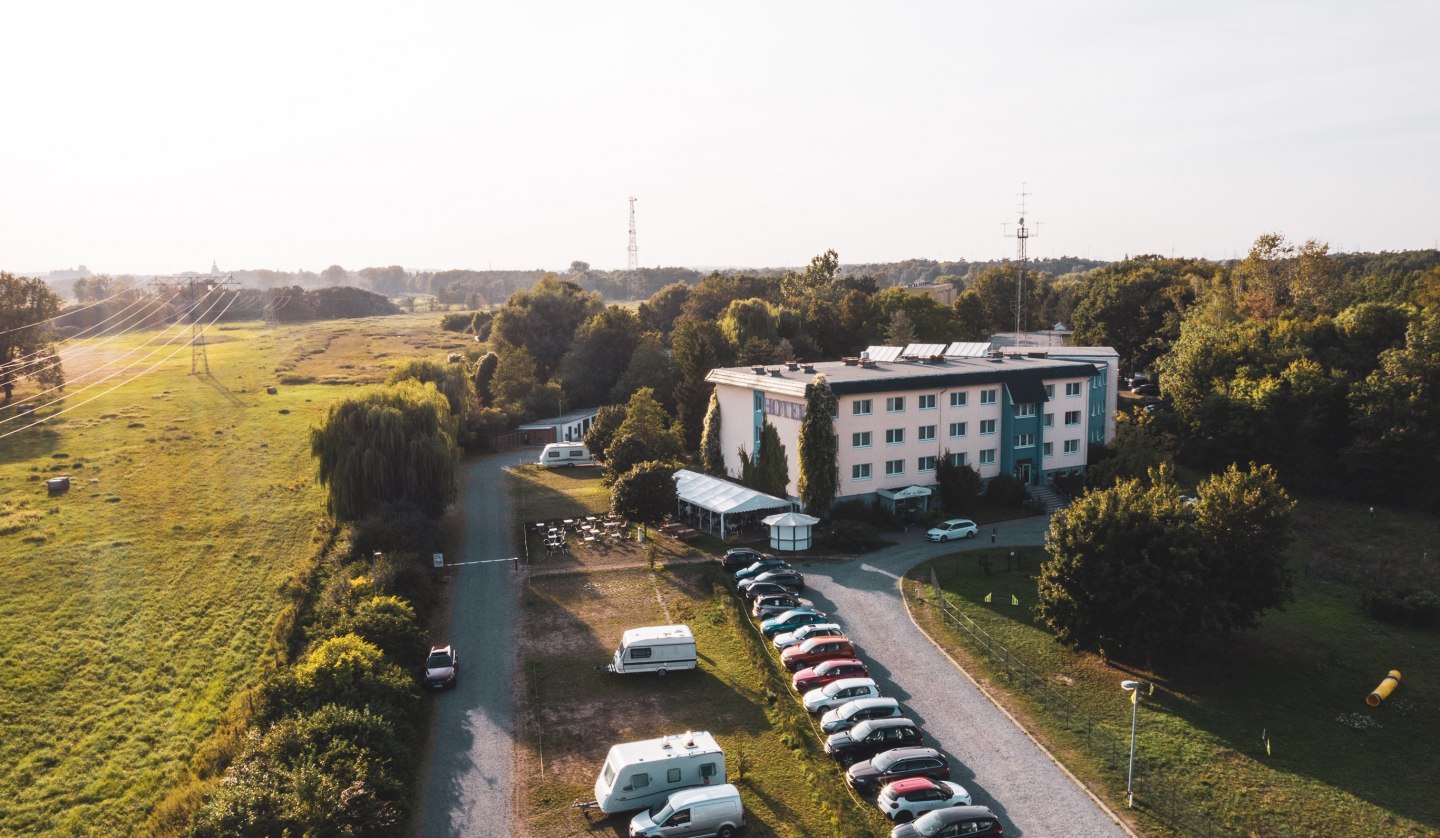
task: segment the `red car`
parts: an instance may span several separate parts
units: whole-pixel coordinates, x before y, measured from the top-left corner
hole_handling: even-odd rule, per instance
[[[798,645],[786,649],[782,654],[782,663],[788,671],[794,672],[832,658],[854,658],[856,653],[850,640],[843,636],[823,636],[810,638]]]
[[[803,693],[843,678],[860,677],[868,676],[868,669],[863,662],[852,658],[835,658],[820,662],[814,666],[800,670],[793,675],[793,686],[798,692]]]

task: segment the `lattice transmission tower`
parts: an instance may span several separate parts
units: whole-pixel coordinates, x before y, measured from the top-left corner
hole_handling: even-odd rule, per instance
[[[1030,193],[1026,191],[1027,184],[1022,182],[1020,215],[1017,227],[1012,237],[1017,240],[1017,258],[1016,291],[1014,307],[1015,315],[1015,338],[1017,347],[1022,344],[1026,325],[1026,311],[1024,291],[1024,282],[1028,259],[1027,244],[1030,237],[1034,234],[1025,224],[1026,199]]]
[[[636,271],[638,267],[638,249],[636,231],[636,222],[635,205],[638,198],[631,196],[629,201],[628,271]]]

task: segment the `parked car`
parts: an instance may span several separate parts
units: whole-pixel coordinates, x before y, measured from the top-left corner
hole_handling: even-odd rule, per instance
[[[824,713],[819,722],[822,733],[829,734],[845,730],[866,719],[900,717],[904,715],[897,700],[889,697],[875,697],[869,698],[853,699]]]
[[[782,568],[763,572],[752,577],[743,580],[736,586],[743,590],[762,582],[778,583],[799,592],[805,589],[804,575],[792,568]]]
[[[926,536],[929,541],[936,542],[947,542],[951,540],[962,538],[974,538],[978,532],[978,524],[968,519],[959,518],[947,520],[927,531]]]
[[[903,718],[874,719],[859,723],[850,729],[832,734],[826,739],[825,751],[847,766],[893,748],[922,746],[923,738],[918,726],[913,720]]]
[[[766,619],[761,622],[761,630],[763,635],[768,638],[772,638],[778,634],[791,631],[807,624],[825,622],[827,618],[825,614],[812,608],[798,608],[775,617]]]
[[[810,637],[798,645],[785,650],[781,656],[781,663],[788,670],[793,672],[813,666],[825,660],[836,658],[855,658],[855,648],[848,638],[843,636]]]
[[[772,557],[750,548],[733,548],[728,550],[721,560],[722,567],[726,572],[734,573],[751,565],[758,561]]]
[[[792,679],[792,686],[802,695],[810,690],[819,688],[831,682],[847,678],[868,676],[868,667],[858,659],[841,657],[824,660],[817,664],[796,671]]]
[[[891,838],[950,838],[961,835],[967,838],[999,835],[1003,834],[1003,828],[997,816],[985,806],[960,806],[935,810],[920,816],[911,822],[897,826],[891,831]]]
[[[759,618],[764,618],[777,615],[796,608],[805,607],[814,607],[812,602],[787,593],[761,595],[753,601],[752,616]]]
[[[972,797],[965,788],[951,781],[917,777],[909,779],[904,779],[882,786],[877,797],[876,804],[882,813],[895,823],[905,823],[927,812],[945,808],[972,805]]]
[[[880,693],[879,687],[873,679],[865,677],[842,679],[805,693],[802,698],[805,709],[812,713],[820,713],[856,699],[878,697]]]
[[[449,645],[437,645],[431,647],[425,664],[424,684],[429,688],[440,689],[454,686],[458,675],[458,656],[453,646]]]
[[[929,781],[945,780],[950,774],[950,767],[947,759],[936,749],[925,747],[903,747],[885,751],[869,760],[855,763],[847,771],[847,782],[858,792],[866,794],[876,791],[882,786],[898,781],[906,781],[910,778],[925,778]],[[948,805],[970,805],[971,799],[961,788],[964,798]],[[918,795],[918,799],[929,799],[934,795]],[[931,806],[923,811],[940,806]]]
[[[789,594],[798,596],[799,590],[778,583],[770,582],[758,582],[746,587],[740,588],[738,592],[743,599],[752,601],[756,598],[763,595]]]
[[[772,642],[776,649],[781,651],[799,643],[812,636],[844,636],[844,630],[836,623],[815,623],[799,627],[792,632],[788,632],[777,635],[773,638]]]
[[[670,838],[675,835],[690,838],[730,838],[745,826],[743,804],[739,791],[734,785],[725,784],[717,786],[705,786],[676,791],[664,801],[633,817],[627,834],[633,838]]]
[[[790,568],[789,564],[782,559],[767,556],[736,572],[735,577],[737,583],[741,580],[755,576],[766,571],[781,568]]]
[[[1160,388],[1158,384],[1150,383],[1145,383],[1134,387],[1133,391],[1135,395],[1141,396],[1158,397],[1160,394]]]

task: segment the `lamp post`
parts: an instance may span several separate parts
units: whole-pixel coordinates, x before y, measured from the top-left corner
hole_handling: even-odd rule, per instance
[[[1138,718],[1138,699],[1141,682],[1126,679],[1121,682],[1122,688],[1131,694],[1132,706],[1132,731],[1129,764],[1129,771],[1127,779],[1127,807],[1133,807],[1133,783],[1135,752],[1136,726]]]
[[[371,557],[372,571],[371,577],[372,585],[372,594],[378,594],[378,584],[376,575],[377,571],[377,562],[381,555],[381,550],[374,550]]]

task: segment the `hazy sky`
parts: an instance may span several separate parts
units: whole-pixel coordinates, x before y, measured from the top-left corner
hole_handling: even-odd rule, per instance
[[[636,195],[641,265],[797,265],[832,247],[845,262],[1003,257],[1014,252],[1001,224],[1016,218],[1021,182],[1028,182],[1030,220],[1042,222],[1030,253],[1111,258],[1153,252],[1228,258],[1269,229],[1350,251],[1434,247],[1440,239],[1440,2],[1246,2],[604,3],[5,2],[0,24],[0,269],[38,271],[83,263],[101,272],[166,272],[222,266],[287,269],[400,264],[414,268],[563,268],[577,258],[607,269],[626,264],[627,196]]]

